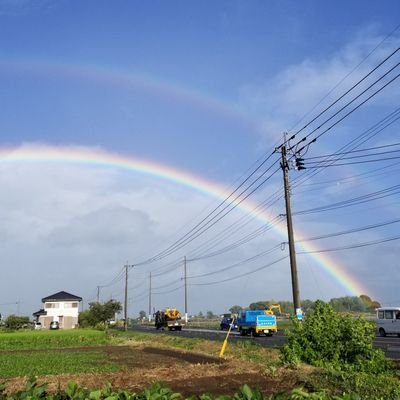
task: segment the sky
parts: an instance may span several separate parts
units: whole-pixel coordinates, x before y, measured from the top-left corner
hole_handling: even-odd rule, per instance
[[[41,298],[63,290],[82,297],[84,309],[91,301],[124,300],[124,264],[129,267],[128,315],[172,306],[184,311],[184,260],[186,256],[188,314],[226,312],[233,304],[245,307],[258,300],[292,300],[280,150],[285,131],[294,138],[288,142],[292,206],[301,299],[319,299],[366,294],[384,305],[399,305],[399,187],[399,87],[398,71],[400,35],[398,1],[371,2],[357,1],[148,1],[0,0],[0,268],[0,313],[4,316],[14,313],[28,315],[42,307]],[[321,156],[338,153],[335,160],[320,168]],[[304,158],[306,170],[295,170],[294,158]],[[223,202],[239,186],[240,190]]]

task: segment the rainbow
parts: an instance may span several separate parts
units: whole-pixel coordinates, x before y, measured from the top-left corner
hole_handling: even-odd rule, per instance
[[[93,82],[114,87],[120,87],[126,90],[138,90],[154,94],[160,98],[164,98],[169,101],[174,100],[186,105],[191,105],[197,109],[201,109],[207,112],[216,114],[226,118],[237,120],[254,131],[262,130],[262,125],[260,121],[256,121],[255,117],[247,113],[237,104],[226,99],[222,99],[204,91],[198,91],[171,80],[167,81],[148,74],[125,70],[114,66],[106,66],[106,67],[84,63],[77,64],[73,64],[65,62],[59,63],[52,61],[28,60],[0,60],[0,69],[13,74],[17,73],[43,75],[48,79],[54,77],[59,80],[60,77],[84,80],[86,82]]]
[[[34,162],[72,163],[93,166],[98,166],[121,169],[132,172],[154,176],[195,190],[222,200],[230,194],[222,186],[216,183],[165,165],[158,164],[152,161],[134,158],[97,149],[78,147],[55,147],[38,145],[14,148],[0,148],[0,163]],[[348,293],[353,295],[368,294],[369,290],[363,286],[341,266],[334,260],[325,254],[315,253],[312,256],[323,270]],[[268,223],[274,218],[265,211],[254,211],[257,204],[251,201],[247,200],[236,206],[245,213],[255,216],[262,223]],[[276,232],[287,238],[286,225],[275,225]],[[301,243],[302,248],[308,252],[318,251],[318,248],[308,243]],[[296,231],[297,238],[301,239],[302,235]]]

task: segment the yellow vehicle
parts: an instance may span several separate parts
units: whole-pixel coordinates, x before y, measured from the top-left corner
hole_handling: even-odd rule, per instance
[[[156,329],[162,329],[167,328],[170,330],[176,330],[180,331],[183,325],[180,312],[175,308],[167,308],[163,310],[159,311],[154,314],[155,320],[155,325]]]
[[[280,315],[281,313],[281,309],[280,304],[270,304],[266,310],[265,308],[265,314],[268,315],[273,315],[274,313],[273,309],[274,310],[275,308]]]

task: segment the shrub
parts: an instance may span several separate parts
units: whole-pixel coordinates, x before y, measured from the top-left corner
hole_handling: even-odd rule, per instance
[[[289,363],[305,362],[317,366],[332,366],[336,369],[342,369],[358,371],[367,371],[375,373],[383,372],[388,368],[383,351],[372,348],[375,335],[375,329],[373,324],[361,317],[354,319],[350,316],[337,314],[330,305],[318,300],[315,304],[314,312],[306,316],[303,322],[293,321],[293,328],[289,334],[287,342],[282,349],[282,357],[284,362]]]
[[[25,316],[19,316],[12,314],[13,315],[9,315],[5,321],[5,325],[7,329],[11,330],[15,330],[23,328],[27,328],[29,324],[29,317]]]

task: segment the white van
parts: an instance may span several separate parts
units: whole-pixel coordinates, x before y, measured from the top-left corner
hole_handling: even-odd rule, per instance
[[[377,330],[380,336],[384,337],[387,334],[395,334],[400,335],[400,307],[383,307],[377,309],[377,316],[376,320],[377,324]]]

